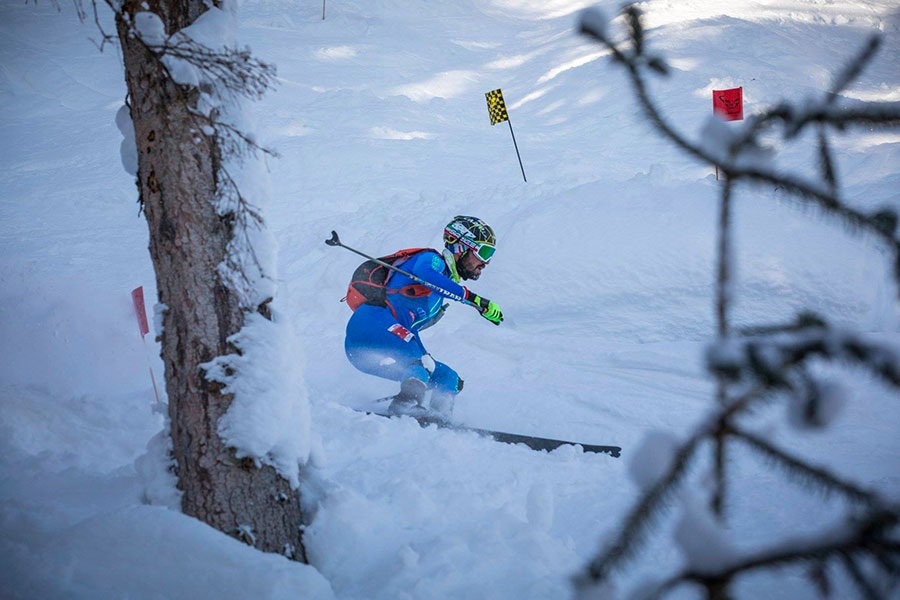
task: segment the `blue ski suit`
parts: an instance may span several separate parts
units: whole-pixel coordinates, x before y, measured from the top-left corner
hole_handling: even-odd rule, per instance
[[[358,307],[346,325],[345,352],[350,362],[361,372],[400,382],[410,378],[420,379],[429,389],[454,395],[462,389],[462,381],[456,371],[445,364],[431,359],[419,336],[420,331],[434,324],[443,316],[445,296],[397,272],[392,271],[385,287],[387,294],[387,307],[364,304]],[[465,297],[466,289],[455,281],[453,272],[443,256],[435,250],[426,250],[394,265],[395,266],[458,297]]]

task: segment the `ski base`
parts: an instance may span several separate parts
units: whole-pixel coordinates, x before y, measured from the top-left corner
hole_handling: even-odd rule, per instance
[[[620,458],[621,450],[620,446],[588,444],[579,442],[497,431],[471,427],[454,423],[433,415],[397,415],[389,413],[385,409],[357,409],[363,412],[388,418],[394,417],[407,416],[416,420],[420,426],[425,427],[433,425],[441,428],[475,433],[501,443],[514,444],[523,444],[535,451],[551,451],[565,445],[580,446],[584,452],[608,454],[613,457]]]

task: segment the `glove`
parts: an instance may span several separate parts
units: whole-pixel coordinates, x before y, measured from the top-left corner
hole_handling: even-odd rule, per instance
[[[480,312],[483,317],[498,326],[504,319],[502,312],[498,304],[492,301],[487,301],[487,307],[481,305]]]
[[[498,304],[494,302],[476,295],[474,295],[473,301],[482,316],[483,317],[498,326],[503,320],[503,315]]]

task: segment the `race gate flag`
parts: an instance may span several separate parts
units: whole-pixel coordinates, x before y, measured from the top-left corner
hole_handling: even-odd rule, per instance
[[[490,120],[492,126],[505,121],[509,120],[507,109],[504,100],[501,89],[498,88],[485,94],[487,102]]]
[[[149,327],[145,309],[143,290],[142,286],[138,286],[131,293],[133,304],[139,327],[150,374],[155,397],[158,404],[160,403],[160,398],[148,352],[145,336],[149,331]]]
[[[713,90],[713,107],[714,113],[724,120],[728,121],[739,120],[743,120],[743,110],[742,87],[723,90]]]
[[[142,339],[149,331],[148,321],[147,319],[144,302],[143,289],[141,285],[132,291],[132,296],[133,304]]]
[[[490,120],[492,126],[505,121],[508,123],[522,174],[523,180],[527,182],[524,170],[510,119],[501,89],[499,88],[486,93],[485,94],[487,102]]]

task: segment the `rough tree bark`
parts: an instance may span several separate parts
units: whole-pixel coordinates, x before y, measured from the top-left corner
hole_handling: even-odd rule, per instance
[[[233,400],[218,383],[207,381],[199,365],[237,350],[226,340],[241,329],[245,315],[236,294],[220,276],[217,267],[225,260],[228,244],[234,233],[234,219],[217,215],[214,205],[221,173],[222,149],[218,139],[202,132],[190,110],[197,100],[199,91],[178,85],[167,76],[156,55],[131,34],[134,13],[151,10],[161,18],[169,35],[191,24],[206,10],[206,0],[126,0],[116,16],[117,32],[121,45],[138,153],[137,185],[150,232],[150,251],[156,275],[159,302],[165,305],[161,347],[179,489],[183,490],[182,511],[262,550],[304,560],[300,535],[299,493],[271,467],[237,459],[217,434],[217,423]]]

